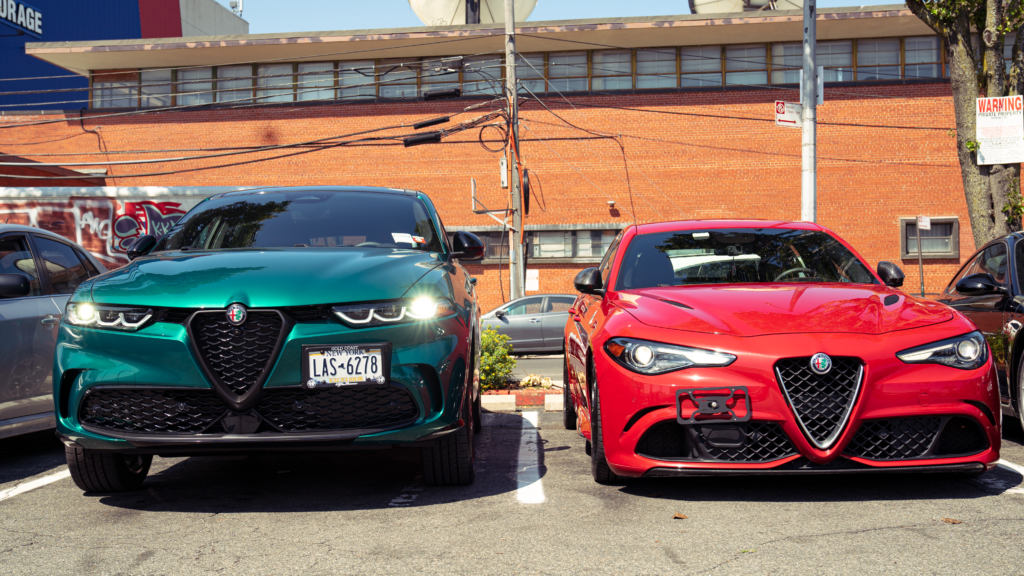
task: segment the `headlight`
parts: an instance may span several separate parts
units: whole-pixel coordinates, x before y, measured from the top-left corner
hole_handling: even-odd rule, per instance
[[[968,370],[975,369],[983,365],[987,361],[988,348],[983,335],[976,331],[971,333],[902,351],[896,354],[901,361],[912,364],[928,363],[941,364],[960,369]]]
[[[114,306],[87,303],[68,303],[64,318],[69,324],[77,326],[125,331],[136,331],[145,325],[154,316],[153,309],[138,307]]]
[[[639,373],[651,375],[661,374],[694,366],[705,367],[716,367],[727,366],[737,359],[734,355],[714,351],[626,338],[614,338],[605,343],[605,349],[613,359],[628,369]]]
[[[456,315],[455,307],[447,300],[428,297],[420,297],[416,299],[378,303],[336,306],[332,308],[333,314],[346,324],[354,328],[360,328],[437,319]]]

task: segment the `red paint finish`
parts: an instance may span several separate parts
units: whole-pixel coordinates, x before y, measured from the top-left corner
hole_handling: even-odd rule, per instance
[[[169,38],[182,36],[182,26],[179,0],[139,0],[139,8],[142,38]]]
[[[839,459],[864,420],[926,416],[966,416],[980,424],[991,446],[981,453],[963,457],[890,461],[850,460],[873,467],[982,463],[991,468],[999,457],[1001,434],[998,424],[992,425],[984,411],[966,401],[983,403],[998,418],[1000,410],[997,382],[992,358],[976,370],[963,370],[935,364],[905,364],[894,355],[899,351],[971,332],[977,328],[959,313],[943,305],[913,297],[883,285],[808,283],[719,284],[617,291],[611,281],[604,296],[582,295],[573,307],[584,311],[566,323],[567,387],[574,397],[581,435],[591,439],[590,412],[593,374],[601,400],[602,438],[608,465],[617,474],[636,478],[651,469],[771,469],[801,457],[820,465]],[[659,422],[676,421],[676,391],[682,389],[713,388],[717,386],[747,386],[752,420],[780,424],[800,455],[764,463],[662,461],[638,455],[635,448],[646,431]],[[865,374],[848,422],[836,442],[826,450],[818,449],[806,438],[776,380],[774,365],[781,358],[808,357],[820,352],[833,356],[854,356],[862,360]],[[656,376],[638,374],[622,367],[603,348],[611,337],[627,337],[714,350],[736,355],[736,361],[727,367],[690,368]],[[608,278],[617,279],[619,264],[631,240],[639,233],[691,229],[784,227],[830,231],[814,224],[747,221],[699,221],[629,227],[623,234]],[[898,295],[900,302],[884,308],[880,303],[888,295]],[[684,304],[692,309],[666,304],[663,300]]]

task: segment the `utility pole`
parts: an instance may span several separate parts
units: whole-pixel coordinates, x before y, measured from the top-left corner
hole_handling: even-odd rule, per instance
[[[465,0],[466,8],[466,24],[481,24],[480,15],[480,0]]]
[[[510,137],[512,144],[508,149],[511,156],[508,165],[511,172],[512,216],[513,223],[510,238],[510,298],[515,299],[524,296],[525,273],[522,240],[522,199],[517,158],[519,145],[518,96],[516,69],[516,58],[514,0],[505,0],[506,46],[506,91],[511,120]]]
[[[816,222],[816,115],[817,91],[816,36],[816,0],[804,0],[804,11],[803,59],[802,92],[803,96],[802,109],[802,154],[801,221]]]

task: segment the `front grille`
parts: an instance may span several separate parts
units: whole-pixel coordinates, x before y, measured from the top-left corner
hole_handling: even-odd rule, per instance
[[[244,324],[236,327],[229,323],[224,312],[201,313],[194,316],[191,322],[192,333],[203,361],[220,383],[237,396],[242,396],[257,384],[273,360],[272,356],[282,332],[282,317],[276,312],[250,311]]]
[[[280,430],[288,432],[299,431],[330,430],[389,427],[415,420],[418,415],[417,405],[406,389],[399,386],[360,386],[356,387],[338,387],[321,390],[289,389],[264,389],[264,395],[255,409],[268,423]]]
[[[859,359],[850,357],[832,357],[833,366],[827,374],[819,375],[811,370],[809,357],[778,360],[775,367],[780,386],[786,394],[797,418],[809,440],[820,449],[827,449],[835,442],[846,423],[849,412],[856,399],[862,376],[862,364]]]
[[[681,425],[674,421],[665,421],[654,425],[644,433],[636,448],[638,454],[655,459],[739,462],[767,462],[798,454],[795,448],[778,423],[753,421],[739,424],[713,424]]]
[[[196,310],[185,308],[165,308],[160,310],[157,316],[157,322],[171,323],[176,324],[184,324],[187,320]]]
[[[86,396],[81,406],[79,417],[81,424],[103,429],[135,433],[156,434],[201,434],[227,412],[227,408],[210,390],[112,389],[91,390]]]
[[[307,323],[330,319],[327,309],[322,306],[303,306],[284,309],[294,318],[297,323]]]
[[[844,451],[846,455],[875,460],[903,460],[923,457],[928,453],[940,428],[942,419],[938,417],[922,417],[918,418],[908,418],[865,421]]]

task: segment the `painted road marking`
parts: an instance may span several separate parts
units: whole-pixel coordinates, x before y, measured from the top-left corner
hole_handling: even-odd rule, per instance
[[[418,474],[413,483],[403,488],[402,493],[390,502],[388,506],[395,507],[407,507],[412,505],[425,488],[421,478]]]
[[[1010,462],[1003,459],[997,460],[997,465],[1004,468],[1018,473],[1024,476],[1024,467]],[[1020,494],[1024,494],[1024,489],[1018,485],[1013,487],[1010,487],[1003,492],[1005,493]]]
[[[26,482],[0,492],[0,501],[6,500],[18,495],[70,477],[70,471],[66,469],[61,471],[42,477],[32,481]]]
[[[533,411],[522,412],[523,416],[517,470],[517,479],[518,483],[517,496],[519,502],[525,504],[537,504],[546,502],[540,475],[539,464],[539,453],[540,439],[537,430],[539,412]]]

